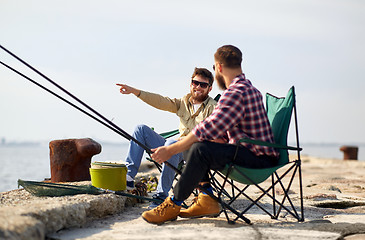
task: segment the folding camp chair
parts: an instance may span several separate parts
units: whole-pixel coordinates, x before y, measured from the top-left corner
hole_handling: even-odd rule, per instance
[[[221,171],[211,171],[210,175],[213,188],[217,192],[218,198],[221,203],[222,209],[229,223],[233,223],[239,219],[248,220],[243,215],[255,205],[274,219],[277,219],[283,208],[291,215],[299,221],[304,221],[303,200],[301,167],[300,152],[298,130],[294,85],[289,91],[285,98],[279,98],[270,94],[266,94],[266,105],[268,117],[272,128],[275,144],[249,139],[241,139],[240,142],[248,142],[254,144],[273,147],[278,149],[280,153],[278,165],[274,167],[261,169],[252,169],[239,166],[232,163],[228,165]],[[300,208],[301,214],[298,213],[291,199],[291,195],[290,188],[297,173],[299,178],[299,188]],[[294,111],[295,128],[296,140],[296,147],[287,146],[288,132],[293,109]],[[241,196],[247,198],[251,203],[247,206],[239,209],[234,209],[234,202]],[[247,194],[247,189],[251,186],[256,186],[260,191],[261,195],[254,199]],[[290,161],[289,158],[288,150],[294,150],[297,154],[297,160]],[[283,190],[283,194],[280,200],[275,192],[275,186],[280,186],[278,187]],[[265,197],[270,199],[270,203],[272,199],[272,207],[259,201]],[[271,180],[270,187],[266,188],[261,186],[271,175]],[[227,210],[231,211],[235,217],[231,219],[228,214]],[[279,177],[277,170],[285,170]],[[284,182],[287,178],[288,182]]]

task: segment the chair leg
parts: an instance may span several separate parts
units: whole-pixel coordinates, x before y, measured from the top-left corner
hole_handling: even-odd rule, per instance
[[[227,181],[226,175],[220,176],[220,172],[214,172],[218,175],[224,179],[224,183],[231,184],[232,191],[237,190],[237,194],[233,197],[227,195],[230,200],[225,204],[221,204],[223,210],[226,216],[228,222],[235,222],[245,214],[251,207],[255,205],[262,210],[267,214],[273,219],[278,219],[279,215],[284,208],[287,212],[291,215],[299,221],[299,222],[304,221],[303,195],[302,188],[302,177],[301,172],[300,161],[296,161],[279,177],[277,173],[272,174],[271,179],[271,186],[264,190],[260,185],[254,183],[251,185],[246,185],[243,189],[239,189],[232,183],[231,179]],[[289,191],[292,185],[293,181],[299,171],[300,199],[301,214],[297,210],[289,196]],[[241,211],[237,212],[236,210],[232,209],[231,205],[240,195],[246,198],[251,201],[251,204]],[[250,186],[255,186],[262,191],[262,194],[254,200],[247,195],[244,191]],[[265,209],[259,202],[265,195],[272,199],[272,206],[273,204],[272,212]],[[275,191],[277,187],[274,185],[280,185],[284,192],[282,199],[276,199],[276,193]],[[222,189],[224,189],[225,185],[219,184],[215,186],[220,194],[218,195],[221,203],[222,201]],[[229,219],[227,212],[228,209],[237,216],[235,218]],[[286,176],[290,182],[284,185],[282,181]],[[240,173],[245,177],[250,180],[250,178],[244,173]],[[286,200],[290,205],[286,206],[284,204]],[[219,180],[214,178],[214,182]]]
[[[304,221],[304,212],[303,199],[303,195],[302,178],[301,165],[301,161],[299,157],[298,163],[299,173],[299,177],[300,193],[300,197],[301,213],[301,217],[299,221],[302,222]]]
[[[294,216],[299,222],[300,218],[299,215],[296,210],[293,203],[288,195],[289,194],[288,192],[292,184],[298,168],[298,167],[295,163],[295,167],[292,176],[288,185],[286,189],[281,181],[278,181],[278,182],[281,186],[284,192],[285,196],[284,196],[279,208],[278,213],[279,214],[281,210],[281,208],[285,208],[286,211]],[[293,211],[293,213],[284,207],[284,203],[287,198],[288,200],[288,201]],[[277,177],[278,178],[279,178],[277,174],[278,173],[275,173]]]
[[[274,174],[271,175],[272,182],[272,186],[273,186],[272,190],[273,200],[273,215],[272,219],[277,219],[278,216],[276,214],[276,208],[275,195],[275,191],[274,178]]]
[[[294,164],[280,177],[275,172],[277,180],[274,181],[271,186],[267,189],[266,190],[260,187],[259,185],[255,184],[254,185],[262,191],[262,194],[255,200],[251,199],[247,194],[241,192],[245,197],[249,199],[252,203],[241,212],[242,215],[246,212],[254,205],[258,206],[261,209],[266,213],[273,218],[277,218],[280,213],[282,208],[284,209],[295,218],[299,220],[300,222],[300,218],[293,204],[288,196],[288,191],[287,189],[290,189],[290,187],[293,181],[295,174],[297,170],[297,166],[298,165]],[[277,212],[276,211],[276,216],[274,216],[257,203],[263,196],[267,196],[269,197],[276,203],[280,206]],[[282,202],[280,203],[279,201],[269,194],[269,190],[279,183],[284,191],[285,196],[284,197]],[[282,183],[281,181],[290,171],[293,171],[290,182],[288,185],[288,188],[286,189]],[[284,202],[288,197],[288,200],[293,210],[293,212],[286,207],[284,206]],[[245,176],[244,172],[242,175]]]

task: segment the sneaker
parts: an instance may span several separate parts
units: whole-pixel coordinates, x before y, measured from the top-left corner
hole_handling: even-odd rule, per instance
[[[220,214],[220,208],[218,202],[212,198],[208,195],[201,193],[199,193],[198,197],[194,198],[194,203],[187,209],[181,210],[179,216],[183,218],[190,218],[209,217],[218,217]]]
[[[134,184],[134,181],[126,181],[126,189],[130,191],[131,191],[135,188]]]
[[[171,199],[169,196],[161,205],[151,210],[143,212],[142,217],[144,220],[150,223],[157,224],[163,224],[164,222],[176,220],[180,212],[181,206],[176,205]]]
[[[152,209],[155,208],[161,204],[166,198],[166,197],[161,194],[157,193],[153,195],[152,198],[152,199],[161,200],[160,202],[156,201],[151,201],[153,202],[149,205],[148,209]]]

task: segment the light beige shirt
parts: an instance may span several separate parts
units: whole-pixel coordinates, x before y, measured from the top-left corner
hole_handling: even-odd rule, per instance
[[[199,123],[212,113],[215,107],[216,102],[213,98],[209,97],[203,102],[198,110],[194,113],[193,105],[190,100],[191,96],[190,93],[186,95],[180,99],[165,97],[158,94],[148,92],[144,91],[141,91],[139,97],[143,101],[152,106],[158,109],[171,112],[176,114],[180,119],[180,125],[179,127],[180,137],[184,137]]]

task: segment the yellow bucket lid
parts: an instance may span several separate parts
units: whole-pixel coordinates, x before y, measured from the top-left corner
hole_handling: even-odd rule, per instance
[[[110,162],[92,162],[91,165],[92,168],[109,168],[120,167],[118,168],[122,167],[122,168],[126,167],[126,165],[122,163]]]

